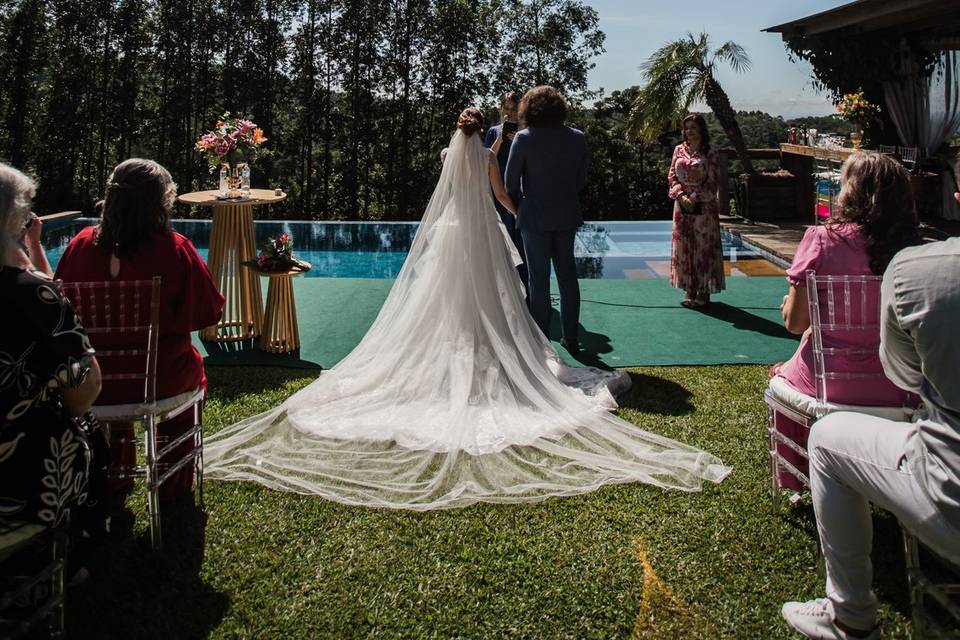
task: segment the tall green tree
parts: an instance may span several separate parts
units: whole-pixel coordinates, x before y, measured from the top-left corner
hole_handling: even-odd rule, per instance
[[[605,34],[598,29],[599,19],[596,10],[577,0],[508,0],[505,9],[496,18],[496,29],[504,31],[505,37],[498,56],[494,87],[495,92],[526,89],[536,85],[551,84],[576,102],[596,96],[588,91],[588,72],[595,66],[592,60],[604,51]]]
[[[750,69],[750,61],[744,49],[734,42],[728,41],[715,50],[711,49],[707,33],[696,36],[689,34],[684,38],[667,43],[658,49],[641,67],[646,83],[634,102],[629,131],[634,138],[652,140],[665,130],[677,128],[695,101],[703,101],[710,107],[734,146],[745,171],[752,174],[754,170],[736,116],[728,97],[715,76],[717,65],[722,62],[727,63],[737,73]]]
[[[1,15],[7,16],[0,29],[3,47],[0,57],[0,86],[7,90],[0,89],[0,116],[8,134],[4,144],[0,144],[0,153],[6,156],[15,166],[23,166],[28,150],[32,145],[38,125],[39,97],[42,88],[39,79],[46,62],[48,35],[46,4],[43,0],[27,0],[18,3],[0,2]]]

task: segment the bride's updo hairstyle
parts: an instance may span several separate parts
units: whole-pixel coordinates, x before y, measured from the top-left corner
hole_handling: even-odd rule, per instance
[[[483,115],[479,109],[475,107],[468,107],[461,112],[457,122],[457,128],[463,132],[467,136],[480,133],[483,129],[484,121]]]

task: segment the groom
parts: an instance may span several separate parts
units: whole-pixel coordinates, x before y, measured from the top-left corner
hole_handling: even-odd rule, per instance
[[[574,257],[574,241],[577,228],[584,223],[577,194],[585,186],[587,167],[587,148],[584,133],[564,125],[569,108],[563,96],[553,87],[544,85],[528,90],[520,101],[519,116],[527,127],[516,134],[507,159],[505,185],[518,210],[516,225],[522,237],[528,270],[528,296],[530,312],[542,332],[549,337],[549,324],[551,312],[550,287],[550,267],[551,261],[558,281],[562,335],[561,344],[573,355],[579,353],[578,337],[580,294]]]

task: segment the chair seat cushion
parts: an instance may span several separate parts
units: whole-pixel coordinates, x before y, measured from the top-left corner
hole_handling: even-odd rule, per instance
[[[163,415],[183,407],[192,405],[195,396],[200,396],[197,400],[202,399],[202,389],[197,389],[166,398],[157,400],[152,404],[139,403],[108,405],[94,405],[90,410],[101,422],[130,422],[139,420],[148,414]]]
[[[768,387],[771,393],[777,400],[801,413],[814,417],[821,416],[840,411],[847,411],[861,413],[900,422],[910,422],[914,411],[909,407],[887,406],[850,405],[835,403],[820,403],[817,398],[802,393],[792,386],[783,377],[775,376],[770,379]]]

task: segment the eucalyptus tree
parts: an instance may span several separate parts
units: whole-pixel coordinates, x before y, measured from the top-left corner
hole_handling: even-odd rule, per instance
[[[575,102],[595,96],[588,91],[588,73],[595,65],[591,59],[604,52],[605,35],[598,28],[599,20],[597,10],[578,0],[506,0],[503,12],[496,23],[505,35],[500,49],[494,81],[494,91],[515,90],[522,91],[536,85],[545,84],[553,85]]]

